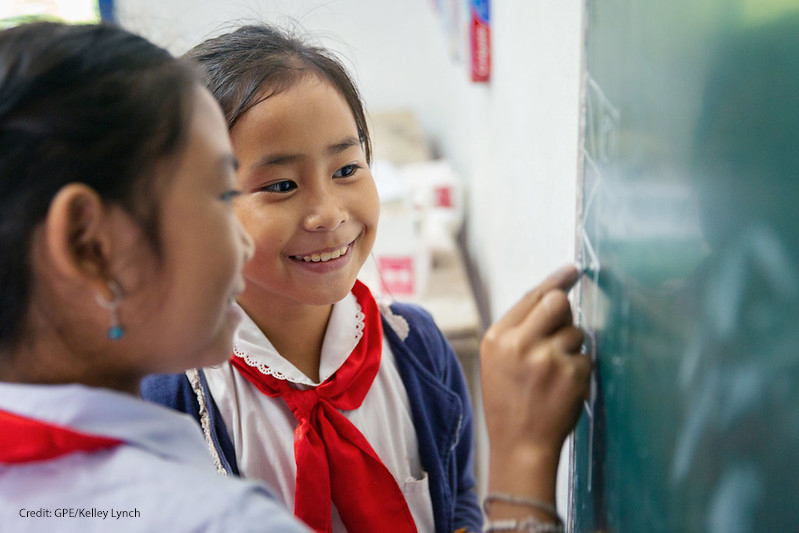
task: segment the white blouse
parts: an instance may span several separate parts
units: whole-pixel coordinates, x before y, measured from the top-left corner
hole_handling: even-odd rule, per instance
[[[272,499],[263,484],[221,477],[215,472],[196,422],[189,415],[120,392],[74,384],[64,385],[40,385],[0,383],[0,409],[19,415],[92,435],[116,438],[124,443],[113,448],[86,453],[76,452],[48,460],[11,465],[0,465],[0,531],[27,533],[54,531],[69,533],[137,533],[143,531],[223,531],[248,532],[277,531],[308,531],[278,502]]]
[[[227,362],[218,366],[204,369],[210,389],[234,444],[239,470],[242,476],[266,481],[290,510],[294,508],[296,469],[294,454],[294,431],[298,422],[282,398],[270,398],[261,392]],[[398,371],[393,353],[384,337],[381,362],[377,375],[360,408],[341,412],[360,430],[401,488],[419,532],[435,531],[433,513],[426,472],[422,471],[415,428],[412,421],[408,396]],[[346,360],[360,338],[363,327],[363,315],[355,297],[351,294],[334,305],[322,345],[319,383],[314,382],[281,356],[246,313],[234,337],[234,354],[249,364],[302,388],[310,388],[318,385],[333,374]],[[337,511],[332,504],[332,524],[334,532],[347,532]]]

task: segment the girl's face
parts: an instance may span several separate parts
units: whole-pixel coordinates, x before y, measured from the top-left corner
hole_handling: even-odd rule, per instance
[[[234,331],[241,317],[231,304],[244,287],[241,268],[252,252],[252,243],[235,216],[232,206],[235,161],[223,116],[209,92],[198,87],[186,148],[173,167],[167,167],[175,175],[165,188],[161,203],[161,228],[162,254],[160,261],[153,263],[152,274],[141,280],[151,305],[144,307],[142,331],[152,332],[144,342],[155,343],[160,360],[151,363],[163,372],[219,363],[229,355]],[[120,318],[126,326],[124,314]]]
[[[241,116],[231,131],[235,153],[240,164],[235,185],[244,193],[235,203],[236,214],[255,242],[255,256],[245,267],[246,291],[238,299],[246,309],[268,302],[271,306],[295,303],[317,305],[329,305],[342,299],[351,289],[361,267],[369,255],[375,239],[379,210],[377,191],[360,142],[354,117],[344,97],[328,82],[309,74],[290,88],[259,103]]]

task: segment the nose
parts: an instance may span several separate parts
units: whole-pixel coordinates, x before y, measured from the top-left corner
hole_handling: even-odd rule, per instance
[[[237,231],[239,235],[241,252],[243,257],[243,264],[249,261],[253,257],[255,248],[254,247],[254,242],[252,238],[239,220],[235,217],[235,223]]]
[[[307,231],[330,231],[335,229],[346,222],[348,218],[348,212],[341,200],[329,186],[308,192],[308,210],[304,220],[304,226]]]

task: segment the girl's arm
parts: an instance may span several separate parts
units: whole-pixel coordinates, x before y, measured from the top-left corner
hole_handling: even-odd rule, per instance
[[[566,293],[580,275],[572,265],[559,270],[530,292],[487,331],[481,345],[481,381],[490,445],[489,504],[489,521],[538,519],[550,523],[558,520],[547,507],[554,509],[556,472],[563,442],[578,421],[582,403],[588,392],[592,365],[589,357],[579,353],[584,337],[582,330],[574,326],[569,302]],[[519,500],[531,500],[540,504],[525,502]]]

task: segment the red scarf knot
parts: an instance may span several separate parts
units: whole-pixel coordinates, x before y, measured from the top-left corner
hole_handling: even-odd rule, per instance
[[[364,314],[363,335],[347,359],[334,374],[317,387],[305,390],[296,389],[287,382],[262,373],[234,354],[230,363],[260,391],[271,397],[281,397],[288,405],[298,422],[294,437],[295,458],[297,469],[294,514],[318,532],[331,532],[331,500],[335,505],[349,533],[371,533],[381,531],[401,533],[416,533],[416,527],[400,487],[361,432],[341,412],[359,408],[379,371],[383,341],[381,317],[375,300],[366,286],[357,280],[352,290]]]

